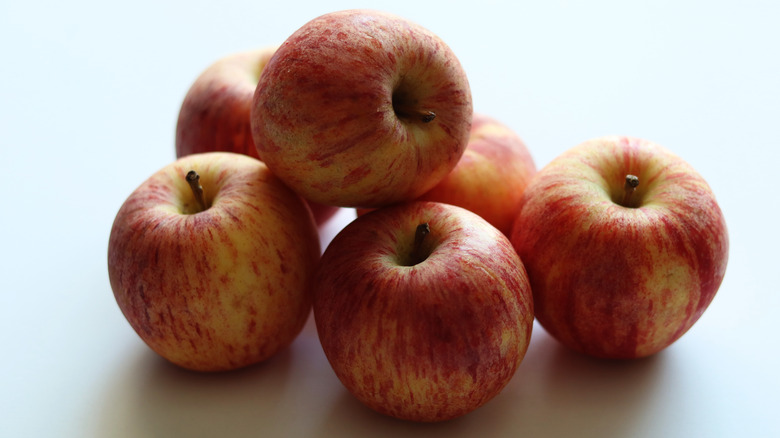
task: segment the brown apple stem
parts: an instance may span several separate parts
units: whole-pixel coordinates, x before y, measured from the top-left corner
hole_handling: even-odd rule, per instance
[[[186,176],[186,180],[189,184],[192,190],[196,200],[200,207],[201,211],[206,210],[206,206],[203,193],[203,189],[199,182],[200,177],[196,171],[190,170]]]
[[[627,207],[631,207],[631,198],[639,184],[639,180],[637,176],[629,174],[626,175],[624,189],[625,189],[623,201],[622,205]]]
[[[397,115],[401,118],[414,119],[418,119],[424,123],[429,123],[434,120],[436,116],[435,112],[431,111],[427,111],[421,110],[415,108],[411,108],[400,106],[395,108]]]
[[[425,260],[426,256],[423,245],[423,243],[427,235],[430,234],[430,227],[428,223],[423,223],[418,225],[415,232],[415,237],[414,246],[412,250],[412,265],[417,264]]]

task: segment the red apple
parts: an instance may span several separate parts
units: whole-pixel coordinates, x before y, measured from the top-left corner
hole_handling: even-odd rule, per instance
[[[255,94],[251,113],[253,134],[260,157],[278,177],[307,199],[326,204],[348,207],[376,207],[416,198],[433,187],[454,168],[466,147],[472,114],[471,94],[466,75],[454,53],[441,39],[425,28],[397,16],[370,10],[351,10],[325,14],[307,23],[291,35],[279,48],[262,73]]]
[[[507,237],[477,215],[459,207],[439,203],[415,202],[386,207],[361,216],[345,227],[332,241],[324,253],[314,281],[314,317],[323,349],[337,377],[355,397],[374,410],[401,419],[430,422],[451,419],[475,410],[499,393],[515,373],[528,347],[533,323],[533,301],[525,270]]]
[[[303,200],[282,183],[257,159],[235,153],[213,152],[184,157],[158,171],[136,189],[122,205],[113,223],[108,247],[108,268],[110,283],[120,309],[132,327],[150,348],[174,364],[193,370],[216,371],[235,369],[265,360],[292,342],[304,325],[311,308],[311,279],[320,256],[320,246],[315,223]]]
[[[176,127],[175,145],[177,158],[196,153],[222,151],[239,153],[258,158],[257,150],[252,137],[250,119],[250,113],[254,92],[261,73],[276,50],[276,46],[267,46],[259,49],[231,54],[216,61],[200,74],[192,84],[182,103]],[[309,202],[316,221],[320,226],[338,212],[338,207]]]
[[[474,113],[471,130],[466,150],[456,166],[443,180],[432,189],[417,199],[420,200],[447,203],[465,208],[481,216],[509,237],[520,206],[522,195],[530,179],[536,172],[536,166],[524,142],[513,130],[495,119],[482,114]],[[369,210],[359,209],[357,213],[361,215]]]
[[[528,271],[534,296],[536,319],[551,335],[570,348],[594,356],[606,358],[636,358],[651,355],[667,347],[684,334],[701,316],[716,294],[725,273],[728,255],[728,235],[723,215],[708,184],[689,164],[662,147],[640,139],[614,136],[588,141],[566,152],[539,171],[528,187],[511,238]]]
[[[513,130],[493,118],[480,114],[474,114],[471,132],[466,150],[456,166],[440,183],[418,199],[457,205],[478,214],[505,234],[509,236],[520,205],[523,193],[531,178],[536,172],[536,166],[524,142]]]

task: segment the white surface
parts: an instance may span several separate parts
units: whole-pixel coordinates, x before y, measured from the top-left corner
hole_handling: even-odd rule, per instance
[[[321,351],[311,321],[291,348],[263,365],[228,374],[204,375],[177,370],[152,354],[125,322],[111,294],[106,267],[106,248],[112,219],[127,195],[151,173],[174,159],[173,134],[179,105],[193,78],[216,58],[231,52],[279,42],[315,15],[354,6],[359,2],[107,2],[3,1],[0,5],[0,174],[3,189],[0,210],[0,380],[0,437],[394,436],[596,436],[601,437],[780,436],[776,397],[780,392],[778,344],[778,208],[775,173],[780,156],[780,25],[780,4],[775,1],[675,1],[501,2],[485,0],[458,7],[432,1],[361,3],[405,16],[436,32],[455,50],[469,74],[476,109],[502,119],[525,139],[539,167],[580,141],[606,134],[629,134],[661,143],[685,158],[710,182],[725,213],[732,241],[726,280],[706,314],[678,343],[649,360],[623,363],[601,362],[567,352],[537,326],[526,359],[507,388],[490,403],[461,419],[439,425],[418,425],[384,418],[358,404],[338,383]],[[325,242],[351,217],[347,210],[323,232]]]

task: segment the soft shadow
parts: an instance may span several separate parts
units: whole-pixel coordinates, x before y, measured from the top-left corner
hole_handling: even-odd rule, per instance
[[[480,408],[462,417],[442,423],[422,424],[393,419],[377,413],[366,407],[344,389],[332,403],[330,412],[319,427],[320,436],[361,437],[472,437],[532,436],[537,437],[624,437],[652,422],[652,406],[659,398],[657,389],[667,370],[667,356],[663,352],[649,358],[631,361],[612,361],[595,359],[568,350],[553,339],[537,325],[534,329],[533,339],[525,358],[513,379],[499,395]]]
[[[609,361],[594,359],[567,350],[536,325],[531,344],[523,362],[514,377],[499,395],[480,408],[462,417],[445,422],[429,424],[398,420],[375,412],[361,403],[342,386],[330,368],[318,343],[314,322],[311,317],[293,346],[265,363],[230,373],[212,374],[193,373],[173,366],[146,349],[132,351],[110,379],[102,399],[101,418],[95,436],[120,438],[225,436],[235,437],[278,436],[361,437],[493,437],[516,436],[551,437],[622,437],[635,435],[635,431],[651,428],[661,405],[668,401],[668,391],[675,386],[673,371],[675,355],[665,352],[646,359],[631,361]]]
[[[169,363],[147,349],[141,352],[116,375],[112,382],[114,387],[108,388],[107,397],[103,404],[103,415],[96,435],[106,437],[194,437],[205,436],[255,437],[260,435],[266,424],[273,421],[280,409],[290,408],[279,400],[285,396],[289,370],[293,354],[289,348],[264,362],[238,370],[220,373],[200,373],[185,370]],[[111,394],[123,394],[118,400],[111,400]]]
[[[370,437],[374,438],[391,437],[445,437],[449,438],[483,436],[485,431],[485,424],[481,417],[479,409],[462,417],[447,421],[435,423],[420,423],[396,419],[376,412],[364,405],[344,388],[333,402],[331,412],[324,418],[324,422],[318,427],[319,437]]]
[[[669,369],[668,354],[664,351],[648,358],[632,360],[606,360],[594,358],[574,352],[563,346],[545,332],[539,325],[534,326],[534,340],[515,378],[494,401],[493,409],[496,421],[512,421],[532,436],[543,437],[575,436],[582,437],[619,437],[632,436],[634,431],[641,429],[652,421],[653,406],[664,395],[659,393]]]

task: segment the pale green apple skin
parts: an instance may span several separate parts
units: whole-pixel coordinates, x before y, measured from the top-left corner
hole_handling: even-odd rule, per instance
[[[263,71],[256,90],[251,114],[253,135],[260,157],[279,178],[305,198],[320,203],[345,207],[376,207],[414,199],[433,187],[455,167],[467,144],[472,114],[471,92],[465,72],[451,49],[437,36],[425,28],[395,15],[369,10],[348,10],[323,15],[312,20],[293,33],[279,48]],[[431,111],[436,117],[425,117]]]
[[[235,153],[213,152],[184,157],[160,170],[139,186],[122,205],[114,221],[109,240],[108,265],[110,284],[119,307],[134,330],[151,349],[177,366],[198,371],[224,371],[244,367],[267,359],[290,344],[300,332],[310,312],[311,304],[310,281],[319,259],[320,249],[316,226],[309,210],[302,199],[285,186],[257,159]],[[194,169],[200,176],[208,208],[201,212],[184,175]]]
[[[177,121],[175,137],[176,158],[198,153],[221,151],[241,153],[258,159],[258,153],[252,136],[250,118],[253,97],[260,76],[278,46],[266,46],[257,49],[229,54],[217,60],[206,68],[194,81],[183,100]],[[324,224],[338,212],[338,207],[311,202],[307,202],[318,225]]]
[[[529,345],[533,322],[533,302],[529,283],[523,265],[506,236],[479,216],[459,207],[438,203],[416,202],[382,208],[359,217],[340,232],[325,251],[314,284],[314,316],[322,347],[338,378],[355,397],[375,411],[400,419],[421,422],[435,422],[453,419],[474,411],[498,394],[514,375]],[[429,223],[430,233],[423,241],[427,259],[409,267],[417,225]]]
[[[554,337],[571,349],[600,358],[629,359],[653,355],[675,342],[698,321],[715,296],[726,271],[729,243],[725,219],[709,185],[689,164],[663,147],[648,141],[630,137],[610,136],[590,140],[567,151],[539,171],[526,189],[521,209],[510,239],[527,268],[532,287],[537,321]],[[626,199],[625,181],[628,174],[638,176],[639,185],[634,193]]]

